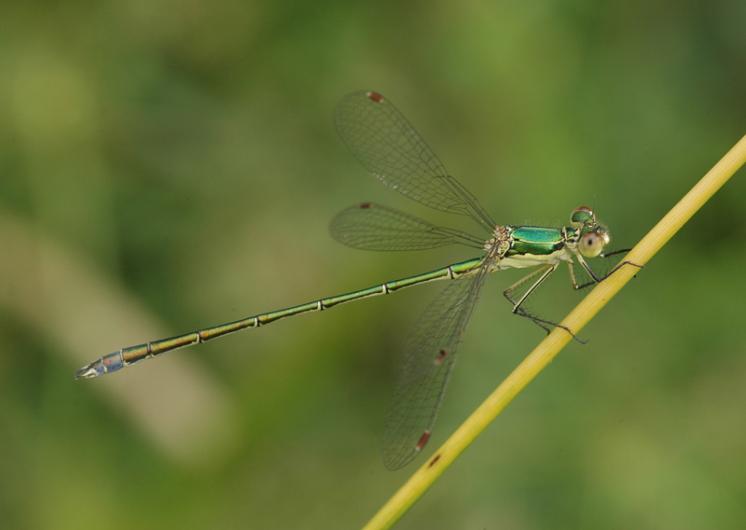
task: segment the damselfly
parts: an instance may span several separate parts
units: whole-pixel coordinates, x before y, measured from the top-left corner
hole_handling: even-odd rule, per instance
[[[480,237],[464,231],[437,225],[398,210],[370,202],[361,203],[339,213],[331,223],[331,234],[337,241],[354,248],[369,250],[421,250],[455,244],[478,250],[479,256],[431,271],[375,285],[371,287],[241,319],[172,337],[123,348],[100,358],[78,370],[76,378],[97,377],[171,350],[197,344],[244,329],[260,327],[286,317],[328,309],[347,302],[395,292],[405,288],[438,280],[453,280],[428,306],[408,340],[393,401],[386,419],[383,454],[385,465],[392,469],[402,467],[420,452],[428,441],[456,356],[456,351],[488,273],[508,268],[535,268],[530,273],[505,290],[504,295],[512,305],[512,312],[529,319],[548,331],[557,324],[530,313],[524,305],[528,297],[564,262],[568,265],[573,287],[578,289],[602,280],[589,266],[586,259],[601,256],[610,239],[607,229],[598,223],[592,209],[582,206],[572,212],[569,225],[556,228],[497,224],[472,194],[452,176],[405,117],[380,93],[360,90],[343,98],[336,110],[335,119],[339,134],[362,164],[384,184],[413,200],[439,211],[470,217],[486,234]],[[577,282],[573,266],[576,261],[593,280],[583,284]]]

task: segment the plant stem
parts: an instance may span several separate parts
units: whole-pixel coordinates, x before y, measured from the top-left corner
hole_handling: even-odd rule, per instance
[[[382,507],[363,529],[372,530],[389,528],[399,519],[514,398],[545,368],[571,339],[570,334],[560,327],[556,328],[537,346],[447,440]],[[740,169],[746,161],[746,136],[743,136],[723,157],[637,244],[622,260],[641,266],[645,265],[730,177]],[[561,324],[577,333],[605,306],[640,269],[632,265],[623,265],[607,279],[596,286],[565,318]]]

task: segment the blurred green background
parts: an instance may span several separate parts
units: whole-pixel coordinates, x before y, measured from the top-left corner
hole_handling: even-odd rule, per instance
[[[2,3],[0,21],[0,527],[11,529],[355,528],[366,521],[424,459],[398,473],[387,472],[378,457],[383,416],[407,330],[439,287],[430,286],[251,331],[150,361],[98,381],[72,381],[73,371],[81,364],[117,348],[423,271],[471,255],[447,250],[386,254],[357,252],[332,242],[326,228],[333,213],[361,200],[381,201],[442,223],[454,221],[384,189],[358,165],[335,134],[331,116],[339,97],[358,88],[375,88],[397,103],[447,165],[500,222],[561,225],[578,204],[591,204],[611,230],[617,247],[635,243],[744,132],[746,73],[745,2],[389,2],[134,2]],[[588,345],[572,344],[505,412],[401,521],[400,529],[744,528],[746,488],[745,184],[741,172],[582,333]],[[429,451],[441,442],[544,335],[538,328],[511,315],[499,292],[521,274],[508,271],[490,279],[469,329]],[[537,294],[534,308],[557,319],[578,301],[563,271]]]

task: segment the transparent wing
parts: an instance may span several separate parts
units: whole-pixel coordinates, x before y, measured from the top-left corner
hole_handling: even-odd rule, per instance
[[[464,330],[473,311],[489,267],[485,262],[476,273],[465,278],[453,280],[425,310],[407,344],[406,355],[396,384],[393,402],[387,415],[384,433],[383,454],[384,463],[388,469],[398,469],[410,462],[422,449],[428,441],[435,420],[455,361],[457,348]]]
[[[465,232],[458,230],[434,225],[424,220],[392,208],[373,203],[362,203],[343,210],[330,223],[330,232],[333,238],[341,243],[357,249],[382,251],[391,250],[416,250],[429,249],[451,244],[459,244],[479,249],[483,249],[484,241]]]
[[[490,232],[494,229],[495,223],[478,202],[454,177],[450,176],[443,165],[414,128],[392,103],[378,93],[370,91],[358,91],[345,96],[337,106],[335,117],[337,128],[341,137],[364,166],[385,184],[412,199],[435,209],[452,213],[468,215]]]

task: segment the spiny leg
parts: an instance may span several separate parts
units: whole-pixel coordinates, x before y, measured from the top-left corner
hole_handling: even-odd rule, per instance
[[[550,332],[552,327],[560,327],[566,331],[576,340],[584,344],[567,326],[548,320],[540,318],[532,314],[522,307],[523,304],[526,300],[536,289],[543,282],[557,269],[558,263],[551,265],[547,265],[532,272],[520,279],[503,291],[504,297],[513,305],[512,312],[515,314],[529,319],[548,333]],[[538,278],[518,299],[514,298],[514,292],[517,288],[538,276]]]
[[[578,284],[574,270],[573,262],[568,262],[569,271],[572,285],[575,290],[580,290],[603,281],[609,277],[619,269],[625,265],[630,265],[641,269],[644,267],[627,260],[622,261],[616,265],[607,273],[600,277],[596,275],[587,263],[581,256],[577,256],[578,261],[586,272],[588,273],[592,280],[582,284]],[[629,251],[631,249],[621,249],[607,254],[602,254],[598,257],[607,258],[611,256]]]
[[[513,294],[516,289],[535,277],[546,273],[546,271],[551,269],[548,267],[542,267],[528,274],[520,279],[503,291],[503,296],[513,305],[512,312],[524,317],[529,318],[547,332],[549,332],[549,328],[541,323],[541,319],[535,318],[521,307],[522,302],[527,298],[524,296],[519,300],[514,299]],[[529,290],[535,289],[535,283],[534,287]]]
[[[556,270],[557,266],[556,264],[543,267],[531,273],[508,288],[504,293],[513,304],[513,312],[516,313],[521,307],[523,303],[533,292],[550,274]],[[515,288],[523,284],[538,274],[539,277],[524,293],[517,301],[512,299],[512,295]]]
[[[548,265],[547,266],[541,267],[524,276],[504,290],[503,293],[504,297],[513,305],[513,311],[515,311],[516,307],[520,305],[519,301],[518,301],[513,298],[513,294],[516,289],[538,275],[545,274],[547,270],[549,270],[554,266]],[[522,296],[520,302],[524,301],[526,297]]]

